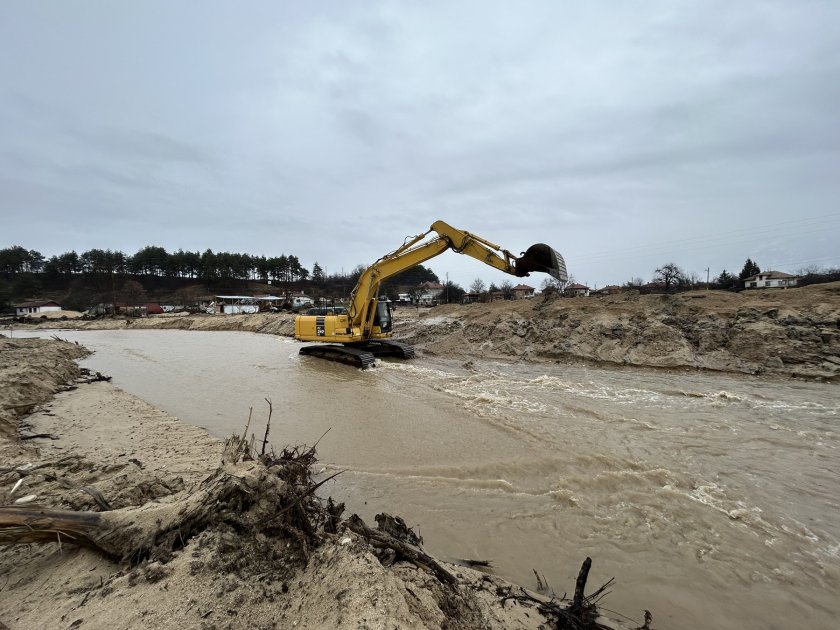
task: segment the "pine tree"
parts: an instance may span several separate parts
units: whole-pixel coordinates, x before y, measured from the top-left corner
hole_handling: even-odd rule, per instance
[[[743,268],[739,275],[739,279],[743,281],[747,278],[759,274],[761,270],[758,265],[749,258],[748,257]]]

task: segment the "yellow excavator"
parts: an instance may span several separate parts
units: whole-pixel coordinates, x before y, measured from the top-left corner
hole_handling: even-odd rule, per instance
[[[442,221],[436,221],[427,232],[407,239],[401,247],[379,259],[362,273],[352,293],[349,307],[346,313],[338,313],[336,309],[325,309],[316,315],[298,315],[295,320],[295,340],[327,343],[302,347],[299,354],[316,356],[365,368],[373,366],[378,355],[412,359],[414,352],[411,347],[391,340],[393,323],[390,304],[387,300],[379,301],[379,291],[381,283],[391,277],[439,255],[448,249],[471,256],[486,264],[517,277],[528,276],[530,272],[545,272],[564,283],[567,279],[565,263],[560,254],[544,243],[532,245],[518,258],[499,246],[469,232],[457,229]],[[423,243],[433,231],[437,235]]]

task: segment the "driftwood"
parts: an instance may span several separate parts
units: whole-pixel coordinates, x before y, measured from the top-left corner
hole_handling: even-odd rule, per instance
[[[101,381],[108,382],[112,381],[112,376],[103,374],[97,371],[92,372],[92,371],[86,368],[80,368],[81,377],[79,378],[77,382],[88,384]]]
[[[407,560],[422,568],[427,568],[442,582],[451,586],[457,583],[457,579],[437,562],[420,549],[412,544],[399,540],[387,532],[369,528],[358,515],[354,514],[346,522],[347,528],[362,537],[375,548],[392,550]]]
[[[607,589],[615,582],[613,577],[589,596],[585,595],[585,588],[592,562],[588,556],[583,562],[576,581],[574,594],[571,601],[564,596],[558,600],[554,597],[547,601],[535,597],[521,587],[498,588],[497,593],[502,604],[510,600],[535,606],[545,617],[554,621],[553,627],[559,630],[609,630],[610,626],[606,626],[598,622],[599,614],[596,604],[608,593]],[[645,611],[645,624],[637,630],[650,630],[651,617],[649,611]],[[542,589],[550,590],[543,578],[534,570],[538,585]]]

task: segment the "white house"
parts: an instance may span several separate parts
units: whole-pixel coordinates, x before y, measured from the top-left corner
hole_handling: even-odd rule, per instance
[[[217,314],[251,314],[259,312],[259,307],[254,296],[220,295],[214,296],[214,305],[207,311]]]
[[[570,297],[585,297],[590,295],[590,288],[587,286],[579,284],[572,284],[567,286],[565,290],[565,294]]]
[[[62,307],[57,303],[53,301],[30,301],[15,305],[15,315],[19,317],[21,316],[34,315],[47,312],[61,311]]]
[[[758,288],[786,288],[796,286],[798,278],[796,276],[782,272],[774,271],[766,271],[749,277],[744,280],[744,286],[749,289]]]
[[[444,290],[444,286],[442,284],[435,282],[425,282],[418,286],[422,290],[422,294],[418,297],[418,302],[420,305],[431,306],[438,303],[440,297]]]
[[[518,284],[511,289],[512,294],[514,299],[523,299],[533,297],[535,292],[535,288],[525,284]]]

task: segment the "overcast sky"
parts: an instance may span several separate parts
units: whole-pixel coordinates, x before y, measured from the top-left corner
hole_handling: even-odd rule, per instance
[[[371,262],[440,218],[517,252],[544,241],[565,255],[570,274],[593,287],[651,276],[655,267],[671,261],[700,275],[739,270],[749,255],[763,268],[792,271],[809,264],[840,266],[840,1],[825,1],[453,2],[279,2],[4,0],[0,5],[0,248],[16,244],[48,254],[108,247],[132,254],[145,245],[270,255],[295,254],[309,270],[316,260],[331,273]],[[506,277],[470,258],[447,252],[428,265],[466,287],[477,277],[498,283]]]

